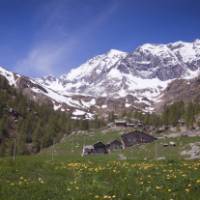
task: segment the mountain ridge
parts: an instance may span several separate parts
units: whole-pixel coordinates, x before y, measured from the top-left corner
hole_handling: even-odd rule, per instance
[[[194,42],[188,42],[178,41],[173,43],[163,44],[152,44],[148,43],[141,45],[131,52],[123,52],[119,50],[112,49],[104,54],[93,57],[81,65],[77,68],[71,70],[68,74],[64,74],[58,77],[50,76],[32,79],[33,78],[26,77],[26,81],[30,81],[29,85],[34,86],[29,88],[33,96],[39,94],[47,97],[52,103],[55,109],[60,109],[64,111],[71,111],[77,114],[77,108],[86,113],[95,113],[96,111],[108,109],[107,103],[109,100],[116,101],[119,99],[123,100],[124,108],[137,107],[146,111],[153,111],[156,104],[162,100],[162,94],[170,83],[178,79],[191,79],[196,77],[199,75],[200,63],[200,40],[196,39]],[[17,87],[17,84],[16,80],[23,76],[4,70],[0,67],[0,74],[6,76],[10,83]]]

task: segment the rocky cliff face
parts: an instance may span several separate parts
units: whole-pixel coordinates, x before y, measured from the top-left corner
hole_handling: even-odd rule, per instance
[[[159,103],[155,105],[155,110],[160,110],[167,104],[172,104],[173,102],[182,101],[186,102],[187,103],[192,101],[195,102],[199,102],[200,100],[200,77],[197,77],[193,79],[177,79],[171,82],[167,87],[161,94],[160,97],[160,101]]]
[[[127,73],[146,79],[158,78],[159,80],[164,81],[177,78],[183,78],[188,75],[190,75],[192,71],[198,70],[200,63],[200,40],[197,40],[192,43],[180,42],[165,44],[145,44],[139,47],[125,58],[118,63],[117,62],[116,66],[121,72]]]

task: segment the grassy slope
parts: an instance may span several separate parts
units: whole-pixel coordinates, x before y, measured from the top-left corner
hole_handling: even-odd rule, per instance
[[[114,159],[120,159],[121,154],[129,160],[153,160],[165,157],[167,160],[174,159],[184,159],[179,153],[185,149],[187,144],[194,142],[200,141],[200,137],[187,137],[181,136],[183,137],[172,138],[160,139],[152,143],[136,146],[131,147],[124,150],[119,150],[112,153],[108,155],[104,155],[105,159],[111,160]],[[80,134],[71,135],[67,137],[60,143],[54,146],[54,158],[70,159],[76,160],[76,159],[80,160],[81,156],[82,148],[84,144],[93,144],[98,141],[102,141],[105,143],[113,140],[114,139],[120,139],[120,132],[115,131],[111,132],[104,133],[97,131],[99,132],[84,134],[80,135]],[[49,148],[42,151],[39,155],[44,155],[50,157],[52,152],[52,148]],[[176,147],[163,147],[163,143],[169,143],[167,142],[172,141],[176,143]],[[97,157],[95,156],[90,156],[85,159],[91,159],[91,157]],[[102,157],[101,155],[97,158]]]
[[[119,137],[119,132],[112,132],[104,134],[100,132],[83,136],[77,135],[71,135],[64,139],[61,144],[56,144],[54,148],[54,161],[51,161],[51,156],[52,148],[46,149],[38,155],[34,156],[21,156],[13,163],[10,158],[0,159],[0,200],[25,200],[29,199],[36,200],[64,200],[81,199],[85,200],[96,199],[139,199],[143,200],[160,199],[181,199],[193,200],[199,198],[200,186],[200,161],[182,161],[179,153],[187,143],[196,141],[200,141],[200,137],[188,138],[184,137],[173,139],[177,144],[177,147],[166,148],[162,147],[162,143],[166,142],[164,139],[156,141],[155,143],[143,145],[116,152],[104,156],[91,156],[82,158],[80,155],[83,144],[92,144],[99,140],[106,142]],[[166,157],[168,161],[154,161],[155,156],[160,157]],[[118,161],[119,153],[127,157],[127,161]]]

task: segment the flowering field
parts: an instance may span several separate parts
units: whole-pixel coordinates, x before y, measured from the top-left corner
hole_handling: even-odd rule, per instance
[[[11,158],[0,158],[0,200],[96,200],[100,199],[127,200],[199,200],[200,188],[200,161],[186,161],[181,154],[182,151],[187,149],[187,145],[191,143],[200,141],[200,137],[179,137],[171,139],[160,139],[153,143],[138,146],[116,151],[106,155],[81,157],[81,152],[83,144],[93,144],[97,141],[107,142],[120,137],[119,132],[112,132],[108,133],[97,133],[85,135],[72,135],[65,138],[62,142],[42,151],[39,155],[33,156],[18,156],[14,162]],[[176,147],[163,147],[163,143],[172,141],[176,143]]]
[[[25,200],[29,199],[38,200],[60,200],[64,199],[68,200],[79,199],[85,200],[102,199],[123,199],[127,200],[138,199],[144,200],[159,199],[164,199],[168,200],[177,199],[184,200],[182,199],[192,200],[199,199],[200,189],[200,161],[152,161],[148,162],[122,161],[109,161],[101,159],[101,161],[94,158],[89,161],[70,161],[66,162],[60,161],[49,161],[44,157],[33,156],[31,157],[20,157],[14,162],[8,159],[0,160],[0,200]]]

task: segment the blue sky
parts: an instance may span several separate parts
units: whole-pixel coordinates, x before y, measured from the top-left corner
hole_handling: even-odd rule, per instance
[[[200,37],[200,0],[0,0],[0,65],[16,72],[35,77],[51,74],[58,75],[66,73],[72,68],[77,66],[93,56],[103,53],[113,48],[125,51],[133,51],[137,46],[147,42],[150,43],[166,43],[179,40],[190,41]]]

